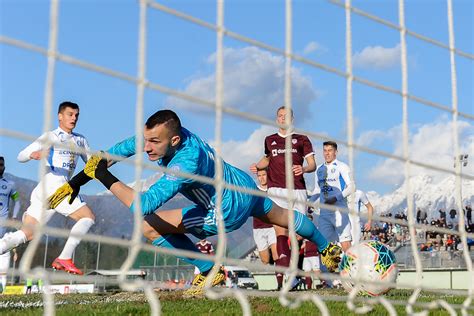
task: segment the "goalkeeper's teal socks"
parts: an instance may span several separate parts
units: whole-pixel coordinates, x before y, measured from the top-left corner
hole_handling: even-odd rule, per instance
[[[295,230],[297,234],[311,241],[317,245],[320,252],[321,252],[328,246],[328,242],[324,236],[320,232],[313,223],[306,216],[301,213],[294,211]]]
[[[152,242],[153,246],[162,247],[173,249],[181,249],[201,253],[189,238],[183,234],[169,234],[167,235],[161,236]],[[198,267],[201,272],[207,272],[212,268],[214,264],[212,261],[183,257],[180,256],[179,258],[188,263]]]

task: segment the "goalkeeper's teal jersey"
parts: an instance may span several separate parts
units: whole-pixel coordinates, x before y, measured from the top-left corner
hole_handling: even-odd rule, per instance
[[[164,174],[157,182],[150,187],[148,191],[141,193],[141,205],[143,214],[151,214],[179,192],[202,208],[210,210],[214,208],[216,196],[216,192],[213,185],[203,183],[196,180],[184,178],[168,174]],[[163,158],[158,163],[172,170],[213,178],[215,173],[215,152],[209,145],[197,136],[186,129],[182,127],[182,140],[174,156],[167,159]],[[248,218],[250,211],[255,204],[257,199],[263,199],[252,195],[224,189],[222,206],[225,222],[233,222]],[[228,164],[223,161],[223,176],[226,183],[257,190],[255,183],[251,177],[241,170]],[[135,155],[135,137],[131,137],[117,144],[107,151],[111,154],[128,157]],[[133,203],[130,209],[134,210]]]

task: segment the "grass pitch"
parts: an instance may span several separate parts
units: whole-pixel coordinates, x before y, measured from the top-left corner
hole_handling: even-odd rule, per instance
[[[149,305],[143,293],[136,293],[123,292],[112,294],[80,294],[54,295],[56,315],[150,315]],[[205,298],[184,299],[181,292],[156,292],[160,301],[162,315],[242,315],[242,309],[237,299],[229,298],[218,300],[212,300]],[[304,302],[298,308],[290,309],[282,306],[276,297],[250,297],[252,315],[320,315],[319,309],[311,302]],[[1,316],[18,315],[43,315],[44,309],[41,295],[37,294],[30,295],[18,295],[0,296],[0,312]],[[400,302],[400,304],[394,304],[396,310],[399,315],[406,315],[405,309],[406,301],[411,294],[408,290],[393,290],[385,296],[389,300]],[[450,296],[427,293],[421,293],[418,303],[427,303],[439,299],[445,299],[449,304],[461,305],[466,298],[459,296]],[[356,315],[347,308],[345,300],[339,301],[326,301],[331,315]],[[330,290],[319,290],[312,292],[327,298],[341,299],[347,294],[342,290],[328,289]],[[388,315],[387,311],[378,303],[368,315]],[[431,311],[429,315],[448,315],[448,311],[438,308]],[[474,313],[474,307],[471,306],[470,313]],[[421,311],[422,307],[417,307],[416,311]],[[302,294],[309,292],[298,292]]]

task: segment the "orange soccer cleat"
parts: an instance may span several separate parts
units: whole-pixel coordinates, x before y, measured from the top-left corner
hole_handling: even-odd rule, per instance
[[[73,259],[61,259],[57,258],[53,261],[52,265],[53,269],[58,270],[63,270],[66,272],[79,275],[83,275],[83,272],[75,266],[72,260]]]

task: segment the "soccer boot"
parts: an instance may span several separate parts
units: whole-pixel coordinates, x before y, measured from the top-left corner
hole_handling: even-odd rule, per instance
[[[339,263],[341,259],[342,249],[341,247],[335,244],[331,243],[329,243],[327,247],[321,252],[321,259],[322,263],[326,266],[329,272],[334,272],[338,267]]]
[[[302,283],[300,278],[298,277],[297,277],[293,278],[293,279],[290,291],[297,291],[299,288],[303,283]]]
[[[203,274],[198,274],[193,280],[191,287],[188,290],[184,291],[183,295],[187,297],[198,296],[202,295],[204,292],[204,286],[206,282],[207,276],[201,275]],[[211,285],[212,286],[217,286],[223,284],[225,280],[225,272],[222,266],[220,268],[212,280]]]
[[[191,284],[191,286],[197,286],[202,283],[204,282],[206,277],[200,273],[196,275],[193,280]]]
[[[73,259],[61,259],[57,258],[53,261],[52,266],[52,268],[56,270],[64,270],[64,271],[72,274],[83,275],[83,272],[75,266],[72,260]]]

